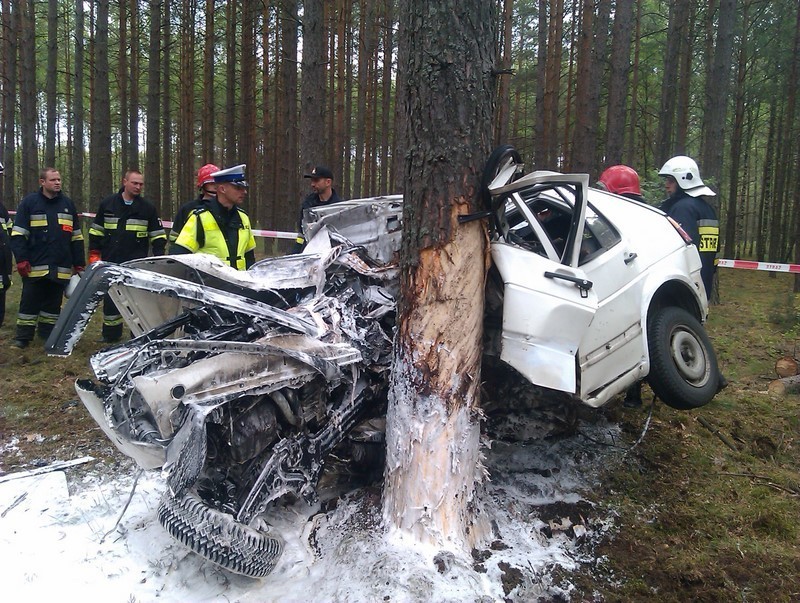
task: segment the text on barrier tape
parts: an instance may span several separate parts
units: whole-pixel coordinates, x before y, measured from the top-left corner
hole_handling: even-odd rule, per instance
[[[743,269],[778,272],[800,273],[800,264],[787,264],[764,262],[742,260],[718,259],[716,263],[718,267]]]

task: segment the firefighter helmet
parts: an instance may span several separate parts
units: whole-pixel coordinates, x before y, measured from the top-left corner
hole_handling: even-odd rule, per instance
[[[624,165],[615,165],[606,169],[600,177],[599,182],[602,183],[606,190],[612,193],[621,195],[628,194],[641,195],[640,184],[638,173],[631,167]]]
[[[212,176],[213,173],[218,172],[220,168],[218,166],[209,163],[203,166],[198,170],[197,175],[197,187],[202,188],[205,184],[214,182],[214,178]]]
[[[675,156],[667,161],[659,171],[659,176],[670,176],[675,179],[680,189],[684,190],[687,194],[693,197],[697,197],[702,195],[713,196],[717,195],[709,187],[705,186],[700,176],[699,169],[695,161],[687,156]]]

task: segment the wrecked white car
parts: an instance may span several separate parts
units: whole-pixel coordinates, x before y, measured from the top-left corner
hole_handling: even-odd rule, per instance
[[[269,574],[282,551],[282,541],[262,519],[270,503],[287,494],[314,500],[317,483],[331,452],[366,466],[382,464],[383,424],[399,278],[396,260],[402,228],[402,198],[395,196],[345,202],[308,211],[304,227],[309,245],[303,254],[263,260],[244,273],[231,269],[209,256],[163,256],[114,265],[99,262],[90,266],[64,309],[46,347],[51,354],[68,355],[106,292],[112,296],[135,338],[97,353],[90,360],[97,380],[79,379],[75,387],[86,408],[116,446],[144,468],[165,468],[169,487],[158,511],[159,521],[173,536],[204,557],[232,571],[255,577]],[[492,229],[492,267],[486,290],[485,351],[513,367],[532,384],[562,392],[591,406],[601,406],[636,380],[647,377],[659,397],[676,408],[692,408],[707,403],[717,391],[717,360],[701,324],[707,311],[697,250],[661,211],[587,187],[588,176],[537,172],[523,176],[516,152],[502,147],[491,156],[484,179],[487,209]]]

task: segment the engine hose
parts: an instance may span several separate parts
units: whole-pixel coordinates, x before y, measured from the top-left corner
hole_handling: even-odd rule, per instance
[[[294,414],[286,397],[279,389],[269,394],[271,398],[281,411],[285,419],[293,426],[298,427],[301,425],[301,421],[300,417]]]

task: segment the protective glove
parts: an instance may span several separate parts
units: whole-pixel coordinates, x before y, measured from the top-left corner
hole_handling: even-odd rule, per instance
[[[73,274],[75,275],[79,275],[83,272],[85,268],[84,266],[74,265],[73,268]]]
[[[90,250],[88,263],[91,264],[101,260],[101,254],[100,250]]]
[[[21,277],[28,277],[31,271],[31,265],[29,261],[25,260],[16,264],[17,270]]]

